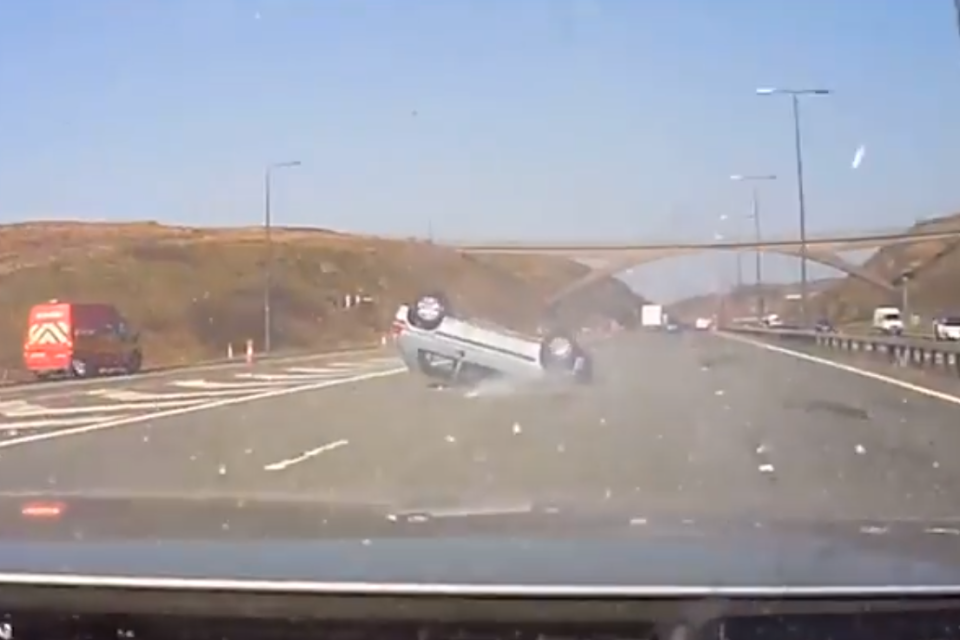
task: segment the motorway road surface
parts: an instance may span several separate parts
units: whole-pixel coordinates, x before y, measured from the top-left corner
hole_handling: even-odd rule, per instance
[[[407,508],[439,507],[457,502],[491,506],[530,501],[619,501],[637,518],[721,516],[820,519],[952,519],[960,514],[960,406],[716,334],[624,334],[597,346],[597,381],[593,387],[433,389],[423,378],[402,372],[394,356],[384,351],[167,373],[141,377],[11,389],[0,394],[0,491],[52,490],[103,494],[300,496],[313,499],[384,502]]]

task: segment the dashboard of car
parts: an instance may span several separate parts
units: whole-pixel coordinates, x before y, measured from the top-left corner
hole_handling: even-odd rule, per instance
[[[0,584],[0,640],[25,639],[61,640],[74,639],[259,640],[287,638],[331,638],[335,640],[372,640],[380,638],[419,640],[622,640],[689,640],[848,639],[934,640],[960,637],[960,598],[933,595],[880,598],[792,598],[786,593],[764,597],[618,597],[614,595],[565,597],[467,596],[455,594],[379,593],[374,584],[364,593],[312,592],[308,589],[285,588],[280,582],[274,590],[196,590],[185,584],[180,588],[37,585]]]

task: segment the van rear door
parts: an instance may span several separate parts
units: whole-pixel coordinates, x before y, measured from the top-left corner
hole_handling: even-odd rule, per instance
[[[124,343],[120,338],[118,331],[123,322],[116,308],[112,304],[98,303],[80,303],[74,305],[74,322],[77,357],[83,360],[88,366],[96,369],[113,368],[119,365],[123,358]]]
[[[23,352],[25,366],[28,370],[36,372],[46,372],[68,370],[73,354],[73,347],[71,305],[66,303],[48,303],[34,306],[30,311]]]

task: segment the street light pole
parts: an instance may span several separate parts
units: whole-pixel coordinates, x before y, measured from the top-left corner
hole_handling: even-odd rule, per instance
[[[807,328],[808,272],[808,256],[806,240],[806,216],[803,171],[802,140],[798,94],[791,94],[794,129],[795,153],[795,164],[796,168],[800,234],[801,286],[801,307],[800,311],[802,327]]]
[[[744,284],[742,257],[741,251],[734,250],[735,266],[735,275],[736,279],[729,294],[734,298],[742,291]],[[725,213],[719,217],[719,222],[725,222],[730,219]],[[724,239],[724,235],[718,232],[715,236],[715,240],[719,242]],[[739,232],[738,224],[731,232],[735,234]]]
[[[796,170],[800,233],[801,284],[800,297],[800,310],[803,326],[807,325],[808,271],[808,254],[806,234],[806,217],[803,172],[802,140],[800,116],[800,97],[811,95],[830,95],[832,91],[825,89],[796,89],[774,88],[760,88],[755,91],[759,95],[789,95],[791,98],[794,129]]]
[[[754,231],[754,240],[757,245],[754,252],[755,264],[755,283],[757,300],[756,305],[756,313],[759,319],[765,317],[765,297],[763,291],[762,251],[760,247],[762,240],[759,195],[759,190],[756,183],[764,181],[777,181],[777,176],[773,174],[743,175],[731,175],[731,181],[751,182],[752,210],[750,217],[753,221]]]
[[[269,353],[271,349],[272,323],[271,303],[273,250],[272,243],[272,178],[274,170],[300,166],[301,161],[287,161],[289,162],[274,163],[267,166],[264,173],[264,221],[265,243],[264,290],[263,311],[264,315],[263,338],[263,348],[265,353]]]
[[[737,286],[737,290],[738,294],[742,292],[744,285],[744,276],[743,271],[742,256],[741,252],[737,251],[736,254],[736,268]]]
[[[762,252],[760,247],[761,239],[761,228],[758,190],[755,185],[751,187],[752,203],[752,211],[751,215],[754,225],[754,239],[757,245],[754,252],[755,264],[756,311],[757,318],[761,319],[765,317],[765,300],[763,290],[762,259]]]
[[[734,298],[740,285],[742,287],[742,272],[739,260],[736,261],[736,282],[730,282],[730,278],[727,271],[723,267],[717,269],[716,292],[716,308],[715,313],[720,323],[723,324],[727,309],[727,297]],[[727,237],[719,231],[716,231],[713,238],[716,243],[724,243]],[[724,214],[719,217],[718,222],[724,223],[728,220],[728,216]],[[739,259],[739,252],[735,252],[735,257]],[[722,260],[725,265],[726,256],[722,256]]]

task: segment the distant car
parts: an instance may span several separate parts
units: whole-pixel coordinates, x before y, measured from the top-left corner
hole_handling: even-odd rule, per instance
[[[713,327],[713,322],[712,318],[704,317],[698,317],[695,321],[695,328],[702,331],[709,330]]]
[[[814,326],[814,331],[821,333],[831,333],[835,331],[834,327],[830,321],[826,319],[821,319],[816,322]]]
[[[938,341],[956,341],[960,340],[960,317],[953,316],[940,318],[933,320],[933,331],[934,339]]]
[[[454,383],[472,381],[493,376],[503,376],[524,379],[537,379],[556,376],[582,383],[591,383],[593,375],[593,358],[573,336],[544,326],[542,336],[528,336],[484,321],[463,319],[456,316],[447,297],[439,292],[419,297],[415,303],[401,305],[395,314],[393,328],[396,346],[408,368],[430,377]]]
[[[900,309],[896,307],[877,307],[874,311],[872,325],[874,330],[882,334],[897,336],[901,335],[904,330],[904,321]]]
[[[769,314],[762,319],[762,323],[765,327],[773,329],[786,328],[784,322],[781,317],[777,314]]]

